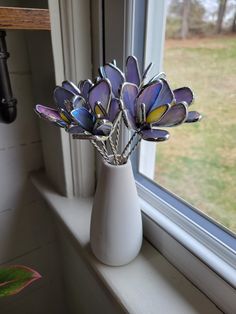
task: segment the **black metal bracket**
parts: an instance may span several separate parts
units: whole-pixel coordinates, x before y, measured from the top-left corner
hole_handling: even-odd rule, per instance
[[[5,39],[6,35],[6,31],[0,30],[0,121],[2,122],[9,123],[13,122],[16,118],[17,114],[17,107],[16,109],[17,100],[13,97],[12,92],[9,73],[7,63],[7,59],[9,58],[9,54],[7,51],[6,41]]]

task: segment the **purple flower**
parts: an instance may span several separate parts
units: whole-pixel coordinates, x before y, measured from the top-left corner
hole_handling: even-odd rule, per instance
[[[198,112],[194,111],[188,112],[188,107],[193,101],[193,94],[190,88],[184,87],[172,91],[167,81],[158,75],[153,78],[145,85],[143,85],[143,77],[146,76],[147,72],[150,67],[150,64],[141,79],[137,59],[131,56],[127,58],[126,67],[126,76],[127,82],[123,83],[120,93],[128,118],[131,128],[138,132],[144,140],[163,141],[169,139],[169,134],[167,131],[158,129],[160,127],[169,127],[176,126],[185,122],[196,122],[202,117]]]
[[[68,81],[64,81],[61,86],[57,86],[54,91],[54,99],[58,109],[51,108],[40,105],[36,106],[35,111],[43,118],[63,128],[69,133],[74,134],[74,137],[81,139],[106,140],[112,133],[119,116],[120,108],[119,99],[111,99],[111,87],[108,80],[103,79],[93,85],[87,80],[80,83],[81,90],[74,84]]]

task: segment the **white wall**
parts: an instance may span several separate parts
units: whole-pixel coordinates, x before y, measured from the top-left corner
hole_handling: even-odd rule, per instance
[[[70,314],[122,314],[126,313],[112,295],[108,288],[107,290],[99,275],[97,277],[89,264],[87,265],[82,255],[81,249],[76,241],[68,235],[68,231],[64,231],[64,226],[58,223],[58,228],[60,236],[60,240],[62,251],[62,256],[65,280],[66,293]]]
[[[47,101],[54,84],[50,45],[50,32],[33,33],[28,31],[13,31],[7,31],[7,44],[10,55],[8,63],[13,92],[18,101],[18,115],[16,121],[9,125],[0,123],[0,266],[12,264],[24,264],[35,269],[41,273],[43,278],[29,287],[17,296],[0,299],[0,314],[62,314],[66,313],[61,277],[60,258],[58,254],[57,245],[54,229],[54,221],[47,206],[33,187],[29,178],[30,172],[40,169],[44,166],[41,141],[39,129],[39,120],[33,111],[33,107],[35,103],[34,96],[42,94],[39,101]],[[43,52],[41,56],[45,65],[41,70],[41,83],[44,77],[44,84],[35,85],[38,74],[34,56],[30,41],[32,37],[41,40]],[[0,5],[6,5],[6,1],[0,1]],[[12,5],[15,1],[8,1],[7,5]]]

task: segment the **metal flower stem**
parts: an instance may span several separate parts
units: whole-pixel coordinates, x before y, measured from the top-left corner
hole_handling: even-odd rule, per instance
[[[135,131],[131,137],[129,141],[125,147],[121,155],[121,157],[124,157],[125,153],[128,149],[129,147],[132,143],[137,133],[137,131]]]
[[[104,152],[94,140],[89,141],[91,142],[103,158],[107,161],[109,161],[109,159]]]
[[[120,118],[117,123],[116,133],[115,144],[115,149],[117,152],[119,142],[120,132]]]
[[[108,140],[111,147],[115,162],[116,166],[117,165],[119,164],[116,150],[113,142],[111,137],[109,137]]]
[[[107,159],[109,159],[108,152],[105,144],[102,140],[102,145],[105,156],[106,154]]]
[[[128,159],[138,146],[141,141],[142,137],[141,139],[141,135],[138,140],[132,148],[128,154],[125,158],[126,158],[126,162]]]

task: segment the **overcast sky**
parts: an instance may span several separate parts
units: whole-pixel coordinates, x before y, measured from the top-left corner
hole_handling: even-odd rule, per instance
[[[215,21],[217,17],[217,13],[219,4],[219,0],[197,0],[205,7],[206,11],[206,14],[205,19],[208,20]],[[225,21],[226,21],[232,17],[236,8],[236,0],[227,0],[227,9],[225,17]],[[171,0],[166,0],[167,2],[167,6],[169,7]],[[190,1],[192,0],[188,0]]]

